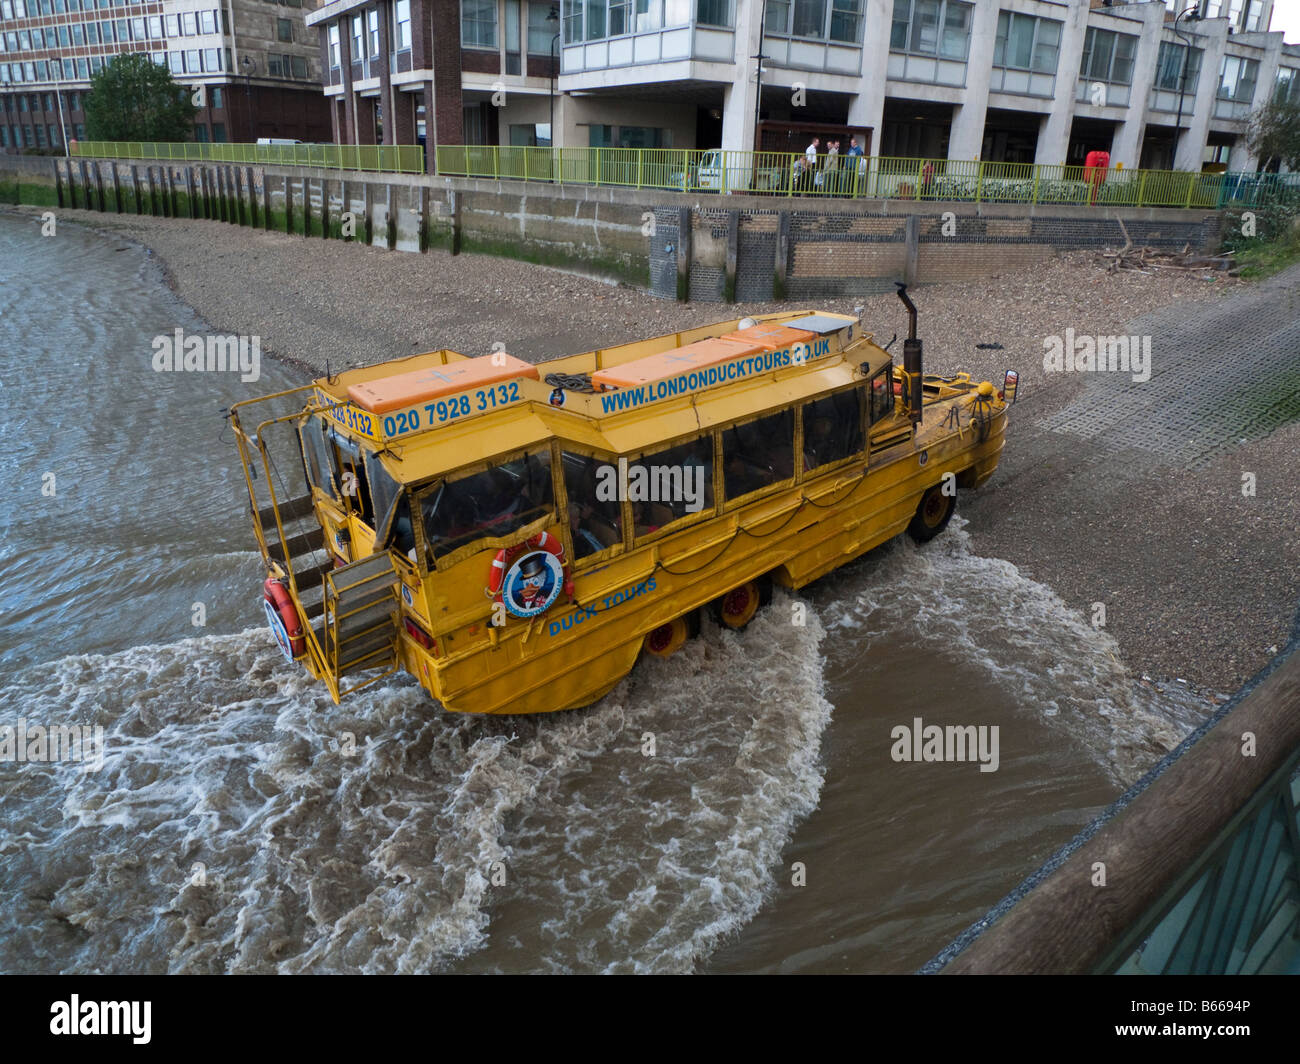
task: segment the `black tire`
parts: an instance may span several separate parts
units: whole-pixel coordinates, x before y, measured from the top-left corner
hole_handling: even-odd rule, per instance
[[[925,543],[932,539],[945,529],[955,511],[956,499],[954,495],[944,495],[941,484],[936,484],[927,490],[918,504],[917,511],[907,529],[908,534],[918,543]]]

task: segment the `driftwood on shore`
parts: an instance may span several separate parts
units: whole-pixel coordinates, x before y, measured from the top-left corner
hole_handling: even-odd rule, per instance
[[[1117,220],[1125,238],[1125,244],[1117,250],[1105,249],[1097,254],[1096,260],[1099,265],[1104,264],[1108,273],[1115,273],[1121,270],[1134,270],[1145,273],[1163,270],[1190,272],[1211,270],[1226,271],[1229,276],[1238,276],[1239,269],[1233,260],[1233,252],[1226,252],[1213,256],[1191,253],[1189,244],[1185,244],[1179,252],[1155,249],[1149,246],[1134,247],[1131,237],[1122,219]]]

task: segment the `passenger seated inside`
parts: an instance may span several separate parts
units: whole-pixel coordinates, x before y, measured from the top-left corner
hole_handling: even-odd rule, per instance
[[[569,520],[575,558],[581,558],[608,548],[622,541],[617,528],[603,517],[589,504],[570,499]]]
[[[844,459],[863,450],[864,444],[862,425],[862,388],[853,388],[804,405],[802,411],[805,470],[815,469]]]
[[[523,526],[546,516],[554,508],[548,451],[541,451],[479,473],[440,483],[425,490],[420,497],[420,509],[425,525],[426,539],[435,559],[478,539],[503,537]]]
[[[622,507],[616,491],[609,491],[607,473],[616,467],[616,461],[565,451],[562,455],[562,465],[568,502],[569,522],[575,560],[583,558],[621,542],[623,537]]]
[[[724,455],[724,481],[728,500],[737,498],[793,476],[793,413],[789,409],[725,430],[722,439]]]
[[[659,502],[647,501],[633,503],[634,533],[638,537],[657,531],[662,527],[670,523],[675,519],[673,511],[669,506]]]

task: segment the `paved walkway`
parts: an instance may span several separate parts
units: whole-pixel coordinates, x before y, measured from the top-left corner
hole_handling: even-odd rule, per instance
[[[1102,437],[1110,444],[1152,451],[1174,464],[1197,467],[1244,440],[1258,439],[1300,416],[1300,266],[1218,301],[1162,308],[1129,324],[1131,335],[1151,337],[1151,380],[1140,383],[1124,372],[1091,372],[1083,389],[1070,404],[1043,422],[1046,428],[1090,440]]]
[[[1152,336],[1152,379],[1141,384],[1122,373],[1088,373],[1068,399],[1030,392],[1013,409],[1001,465],[987,486],[959,500],[979,554],[1007,559],[1056,591],[1087,616],[1096,601],[1107,605],[1107,630],[1117,639],[1129,666],[1164,679],[1178,678],[1229,693],[1260,669],[1289,638],[1300,600],[1300,266],[1211,302],[1176,304],[1128,323],[1128,333]],[[1255,494],[1243,495],[1243,473],[1255,475]]]

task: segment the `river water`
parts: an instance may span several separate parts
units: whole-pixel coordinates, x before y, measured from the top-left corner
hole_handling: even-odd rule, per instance
[[[645,661],[607,699],[585,711],[512,720],[446,716],[407,678],[361,692],[341,707],[279,654],[261,620],[259,569],[234,452],[219,412],[233,401],[302,383],[302,375],[265,357],[256,383],[232,373],[157,373],[152,366],[153,337],[207,329],[165,286],[157,262],[137,247],[67,226],[44,238],[34,218],[0,215],[5,440],[0,466],[11,497],[0,515],[0,724],[102,726],[103,765],[0,761],[0,971],[341,972],[913,971],[1042,861],[1205,715],[1208,705],[1134,682],[1111,639],[1008,563],[973,555],[961,518],[924,549],[901,538],[794,597],[782,594],[740,635],[709,626],[671,661]],[[999,764],[894,762],[891,729],[923,723],[998,727]]]

